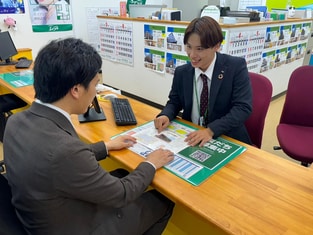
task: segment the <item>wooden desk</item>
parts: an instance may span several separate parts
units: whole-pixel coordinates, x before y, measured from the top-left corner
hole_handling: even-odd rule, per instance
[[[0,86],[5,89],[3,90],[6,91],[4,92],[9,91],[16,94],[19,97],[29,104],[31,104],[34,100],[34,94],[35,94],[33,86],[26,86],[18,88],[16,88],[12,87],[9,83],[6,82],[2,79],[0,79]],[[11,65],[7,66],[0,66],[0,73],[16,72],[17,70],[14,65]],[[31,67],[27,69],[24,70],[29,70],[33,68]],[[17,71],[22,71],[22,69],[21,69]]]
[[[292,162],[245,144],[247,150],[213,175],[200,186],[195,187],[172,174],[164,169],[158,171],[151,185],[176,202],[174,214],[165,233],[174,235],[183,234],[249,234],[260,235],[295,234],[300,235],[313,234],[313,169],[303,167]],[[109,102],[100,102],[107,117],[107,121],[80,124],[76,116],[71,117],[79,135],[84,141],[91,142],[102,140],[107,141],[112,136],[133,127],[134,126],[115,126],[111,107]],[[120,151],[111,151],[110,156],[113,161],[133,170],[143,159],[127,149]],[[139,124],[153,119],[160,110],[130,99],[131,104],[133,108]],[[33,94],[33,88],[25,87],[15,89],[11,87],[12,91],[29,103]],[[11,88],[2,81],[1,85]]]

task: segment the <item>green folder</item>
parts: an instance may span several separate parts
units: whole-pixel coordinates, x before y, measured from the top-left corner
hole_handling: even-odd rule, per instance
[[[160,146],[172,150],[174,153],[174,160],[168,164],[164,166],[165,169],[193,185],[198,186],[218,170],[247,149],[245,147],[220,137],[211,140],[202,147],[197,146],[193,147],[187,145],[184,141],[188,133],[189,133],[198,129],[177,120],[174,120],[164,132],[160,133],[156,133],[153,122],[151,121],[132,129],[122,133],[132,135],[137,139],[137,143],[128,149],[144,157]]]
[[[233,159],[245,151],[246,149],[245,147],[232,142],[225,139],[221,137],[216,138],[218,139],[213,139],[207,143],[206,143],[204,147],[195,146],[193,147],[189,146],[182,150],[177,154],[180,157],[185,160],[190,161],[190,163],[185,163],[185,165],[174,171],[169,167],[176,162],[166,165],[165,168],[175,174],[194,185],[199,185],[218,170],[224,166]],[[200,170],[193,174],[189,176],[185,173],[182,176],[181,172],[185,172],[188,168],[194,167],[196,166],[200,166]]]
[[[32,85],[34,80],[33,77],[33,71],[31,70],[22,70],[24,71],[15,72],[0,74],[0,78],[7,82],[8,83],[12,86],[16,88],[25,86]]]

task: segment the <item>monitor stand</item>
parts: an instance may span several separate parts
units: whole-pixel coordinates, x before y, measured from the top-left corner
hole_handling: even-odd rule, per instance
[[[106,120],[106,117],[101,107],[101,112],[99,113],[93,108],[89,108],[87,112],[84,114],[78,115],[79,122],[82,123],[98,121]]]

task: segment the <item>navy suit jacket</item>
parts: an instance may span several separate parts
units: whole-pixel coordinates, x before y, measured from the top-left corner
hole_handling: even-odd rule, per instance
[[[245,120],[248,118],[252,111],[252,90],[245,59],[241,58],[219,53],[218,52],[211,82],[208,112],[208,126],[214,133],[214,138],[224,134],[231,137],[249,144],[251,144],[250,138],[244,124]],[[175,70],[173,81],[168,101],[165,107],[159,115],[167,115],[171,121],[182,111],[182,118],[191,122],[191,116],[193,100],[195,70],[190,63],[177,67]]]

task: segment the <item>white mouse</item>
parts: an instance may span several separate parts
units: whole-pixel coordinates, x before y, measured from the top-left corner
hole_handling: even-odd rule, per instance
[[[115,94],[107,94],[106,96],[105,94],[103,98],[109,100],[114,99],[112,98],[117,98],[117,95]]]

